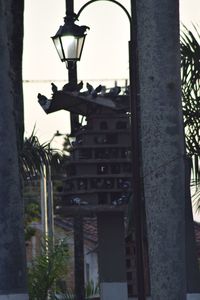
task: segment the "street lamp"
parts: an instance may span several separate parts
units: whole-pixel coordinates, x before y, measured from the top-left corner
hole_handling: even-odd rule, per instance
[[[54,214],[53,193],[52,174],[51,165],[51,161],[48,160],[46,165],[42,162],[41,169],[41,178],[40,182],[41,196],[41,219],[43,235],[44,235],[46,239],[48,236],[49,240],[49,242],[54,248]],[[51,147],[51,143],[54,139],[56,137],[64,135],[65,134],[61,134],[57,129],[56,134],[55,132],[53,136],[48,143],[48,156],[50,156],[51,150],[50,145]]]
[[[62,62],[64,62],[68,63],[69,61],[73,61],[75,62],[80,60],[84,43],[86,35],[86,30],[90,28],[86,26],[81,26],[77,25],[74,23],[75,19],[75,15],[69,14],[64,18],[64,25],[59,27],[59,29],[56,34],[52,37],[55,47]]]
[[[143,255],[143,247],[142,234],[143,230],[142,217],[142,188],[142,179],[140,166],[141,160],[140,139],[139,132],[140,128],[139,115],[139,84],[137,50],[138,52],[137,43],[137,22],[136,5],[135,1],[131,1],[131,16],[125,7],[119,2],[115,0],[104,0],[111,2],[119,6],[126,14],[129,20],[130,26],[129,56],[129,69],[130,91],[130,102],[131,118],[132,150],[133,178],[133,217],[135,229],[136,249],[137,280],[138,286],[138,300],[145,300],[144,268]],[[72,47],[70,43],[61,43],[66,33],[61,37],[62,30],[60,29],[54,38],[54,44],[57,45],[57,50],[62,61],[66,61],[73,65],[80,59],[83,48],[84,40],[81,46],[81,51],[79,44],[74,42]],[[95,2],[102,1],[102,0],[90,0],[81,7],[77,15],[65,13],[69,16],[71,15],[70,20],[65,22],[73,22],[78,19],[83,10],[89,5]],[[71,13],[71,10],[73,0],[66,0],[66,6],[69,5]],[[86,26],[80,26],[84,29],[83,36],[88,27]],[[70,32],[70,39],[74,40],[71,35],[72,33],[72,29]],[[64,60],[64,55],[68,55],[66,60]],[[77,54],[80,53],[79,59],[77,59]],[[74,35],[74,39],[76,39],[78,35]],[[61,47],[67,47],[64,49]]]
[[[54,208],[53,191],[52,174],[52,170],[51,161],[48,161],[47,168],[46,166],[47,175],[47,179],[46,177],[47,182],[46,186],[47,190],[47,217],[48,223],[47,221],[48,227],[48,234],[50,242],[54,248]],[[64,135],[62,134],[57,130],[54,134],[53,136],[48,143],[48,152],[49,156],[51,152],[51,143],[54,139],[56,137]]]
[[[75,24],[76,15],[74,13],[74,5],[73,0],[66,0],[66,15],[64,19],[64,25],[60,26],[56,34],[52,38],[54,44],[58,54],[61,61],[66,63],[66,66],[68,70],[68,77],[70,85],[75,89],[77,84],[77,73],[76,62],[80,60],[81,56],[86,35],[86,30],[90,28],[86,26],[80,26]],[[70,113],[71,133],[72,137],[74,134],[74,129],[79,120],[78,115],[74,113]]]
[[[86,4],[82,6],[77,15],[70,10],[66,12],[66,15],[64,19],[64,25],[60,26],[56,34],[52,37],[55,47],[62,62],[76,62],[80,60],[85,40],[86,34],[86,30],[91,28],[87,26],[80,26],[74,23],[78,18],[85,7],[92,3],[98,1],[102,0],[90,0]],[[124,6],[117,1],[113,0],[106,0],[116,4],[122,8],[125,12],[129,19],[131,24],[131,17],[129,13]],[[69,5],[68,0],[66,0],[66,6]]]

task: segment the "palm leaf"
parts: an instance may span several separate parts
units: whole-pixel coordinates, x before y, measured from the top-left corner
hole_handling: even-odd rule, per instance
[[[39,140],[38,139],[33,130],[31,135],[30,136],[30,137],[24,139],[24,142],[22,150],[20,156],[20,168],[23,178],[31,177],[39,175],[42,171],[42,167],[43,165],[47,166],[51,163],[51,166],[55,167],[59,164],[61,159],[62,159],[62,155],[58,150],[50,148],[50,143],[46,143],[40,144]]]
[[[199,201],[200,201],[199,193],[200,175],[200,43],[200,35],[198,31],[197,27],[194,26],[194,32],[191,31],[184,26],[183,27],[181,38],[180,46],[181,52],[181,72],[183,113],[184,119],[185,137],[186,147],[188,155],[192,158],[192,167],[193,183],[196,188],[196,192],[193,198],[195,203],[198,208],[200,207]]]
[[[28,270],[28,280],[29,294],[30,300],[46,300],[49,292],[54,286],[57,280],[61,278],[66,272],[66,267],[69,257],[69,253],[68,248],[65,241],[61,241],[54,246],[56,247],[52,247],[52,243],[45,238],[41,244],[41,254],[34,259]]]
[[[197,176],[196,179],[199,180],[199,164],[198,164],[200,153],[200,88],[200,47],[199,43],[200,39],[200,35],[196,27],[194,25],[194,33],[188,29],[184,25],[182,30],[180,47],[181,49],[181,70],[182,92],[183,113],[184,117],[185,135],[186,145],[188,154],[192,157],[195,156],[193,167],[195,171],[194,175]]]

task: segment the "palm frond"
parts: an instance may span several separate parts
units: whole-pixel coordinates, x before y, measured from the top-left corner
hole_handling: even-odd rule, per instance
[[[66,267],[69,257],[69,253],[67,245],[65,241],[61,241],[54,246],[56,247],[52,247],[52,243],[45,238],[41,244],[41,254],[37,256],[29,267],[28,272],[28,278],[29,294],[30,300],[46,300],[48,293],[53,287],[57,280],[63,276],[66,271]]]
[[[23,178],[31,177],[39,175],[42,171],[42,167],[43,165],[47,166],[51,163],[51,166],[55,167],[59,164],[62,157],[62,155],[58,150],[50,148],[50,143],[46,143],[40,144],[39,140],[35,134],[33,130],[30,136],[30,137],[24,139],[24,142],[22,150],[20,156],[20,168]]]
[[[182,93],[182,103],[184,120],[185,138],[186,147],[187,153],[192,159],[192,188],[195,192],[192,197],[193,202],[198,212],[200,211],[200,195],[199,191],[200,175],[200,35],[197,27],[193,26],[194,30],[192,31],[183,26],[181,37],[180,45],[181,53],[181,71]]]
[[[180,47],[181,51],[181,71],[182,93],[182,98],[184,121],[185,133],[185,137],[187,152],[192,159],[193,176],[194,176],[196,184],[199,180],[200,167],[199,163],[200,153],[200,35],[198,31],[198,28],[194,26],[194,33],[190,30],[183,26],[181,37]]]

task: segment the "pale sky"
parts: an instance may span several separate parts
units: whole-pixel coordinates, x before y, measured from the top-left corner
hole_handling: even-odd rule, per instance
[[[25,25],[23,65],[24,93],[25,127],[25,136],[29,136],[36,124],[36,133],[41,142],[48,142],[53,136],[58,129],[62,133],[69,133],[69,114],[65,111],[61,111],[46,115],[38,103],[37,98],[38,93],[44,94],[51,99],[51,82],[56,83],[60,89],[68,80],[67,71],[65,65],[59,59],[51,38],[57,31],[59,26],[63,24],[63,18],[65,14],[65,0],[25,0]],[[127,17],[121,8],[107,1],[100,1],[92,4],[84,10],[79,19],[79,25],[87,25],[91,28],[87,35],[81,60],[77,65],[78,75],[78,80],[88,81],[97,80],[93,83],[95,87],[100,83],[104,83],[109,87],[114,85],[114,80],[118,80],[119,85],[123,85],[128,76],[128,55],[129,23]],[[180,18],[182,23],[188,27],[192,27],[192,23],[196,25],[200,26],[200,0],[180,0]],[[74,0],[75,8],[75,12],[78,12],[79,8],[88,1],[85,0]],[[52,144],[54,148],[62,146],[62,138],[55,138]],[[130,0],[122,0],[119,2],[129,9]]]
[[[68,133],[69,129],[68,112],[62,111],[47,115],[43,111],[37,102],[37,95],[39,92],[51,98],[51,81],[54,81],[60,89],[68,80],[67,71],[64,63],[59,60],[57,53],[50,37],[54,35],[57,31],[59,26],[63,24],[63,18],[65,14],[65,0],[25,0],[25,27],[23,65],[24,91],[25,123],[25,134],[29,136],[35,124],[37,134],[42,142],[50,140],[54,133],[58,130],[63,133]],[[115,79],[120,80],[119,83],[123,85],[128,76],[128,54],[129,24],[128,19],[123,10],[113,3],[106,1],[99,1],[90,5],[84,10],[79,19],[79,25],[87,25],[91,28],[88,32],[82,55],[81,61],[77,63],[79,81],[83,79],[86,84],[87,81],[98,80],[93,84],[96,85],[104,80],[108,87],[113,84]],[[199,0],[180,0],[180,12],[181,20],[186,26],[191,26],[192,22],[195,24],[200,24],[199,9]],[[75,0],[74,3],[76,13],[87,0],[86,0]],[[120,1],[129,11],[129,6],[130,0],[122,0]]]

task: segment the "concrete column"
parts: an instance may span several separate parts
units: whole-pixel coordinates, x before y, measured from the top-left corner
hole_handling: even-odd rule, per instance
[[[21,85],[17,76],[16,70],[20,68],[19,75],[21,70],[20,58],[18,50],[23,46],[19,41],[22,36],[21,29],[23,25],[22,19],[23,7],[22,1],[18,1],[17,8],[13,0],[4,1],[0,1],[0,92],[0,112],[1,116],[0,121],[0,299],[5,300],[9,299],[14,300],[27,300],[28,296],[26,282],[26,270],[23,213],[23,204],[21,192],[21,187],[19,167],[19,158],[18,145],[22,144],[19,140],[17,122],[19,121],[17,107],[20,111],[21,94],[17,94],[21,89]],[[17,27],[18,29],[17,34],[14,34]]]
[[[186,300],[185,250],[185,180],[184,157],[185,153],[184,144],[183,124],[181,99],[179,25],[179,0],[136,0],[137,5],[138,29],[138,54],[140,89],[141,134],[144,186],[144,193],[146,209],[149,251],[151,291],[151,300]]]
[[[100,291],[100,296],[101,300],[124,300],[128,299],[127,288],[126,276],[125,257],[125,243],[124,222],[124,218],[123,213],[103,213],[97,215],[98,233],[98,257],[99,269]]]

